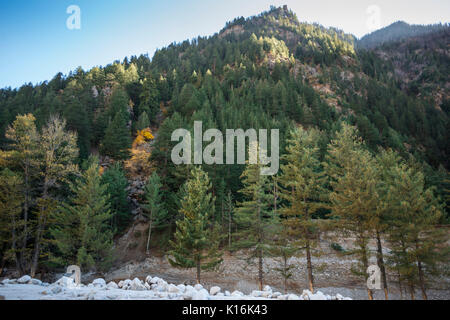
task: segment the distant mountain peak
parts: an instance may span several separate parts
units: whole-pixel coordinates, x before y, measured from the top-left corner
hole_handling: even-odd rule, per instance
[[[363,37],[358,41],[358,45],[360,48],[369,49],[377,47],[386,43],[404,40],[412,37],[425,35],[431,33],[441,31],[445,29],[449,28],[448,24],[419,25],[409,24],[404,21],[396,21],[388,26],[373,32]]]

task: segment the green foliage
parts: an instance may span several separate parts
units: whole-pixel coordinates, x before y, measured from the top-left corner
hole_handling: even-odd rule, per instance
[[[115,163],[112,167],[106,170],[103,174],[101,180],[102,184],[106,186],[106,192],[109,196],[109,200],[112,217],[112,222],[111,224],[116,235],[117,234],[123,232],[128,225],[131,219],[131,210],[127,192],[128,181],[120,163]]]
[[[208,175],[197,167],[191,170],[191,176],[185,185],[185,194],[181,201],[181,207],[180,211],[185,218],[177,222],[177,229],[174,236],[174,240],[170,242],[173,249],[169,253],[169,262],[174,266],[184,268],[197,268],[197,281],[200,282],[200,273],[202,269],[207,270],[215,267],[222,262],[220,250],[218,250],[219,240],[214,228],[209,227],[208,219],[212,214],[214,210],[214,198],[210,192],[211,186]]]
[[[95,269],[100,270],[106,270],[110,267],[112,260],[111,252],[113,243],[112,239],[113,235],[110,225],[111,215],[107,186],[102,184],[99,167],[95,158],[89,167],[83,174],[81,178],[71,187],[73,195],[68,202],[61,205],[54,215],[55,224],[51,227],[51,232],[54,238],[57,249],[54,260],[62,265],[71,264],[78,264],[85,270]]]

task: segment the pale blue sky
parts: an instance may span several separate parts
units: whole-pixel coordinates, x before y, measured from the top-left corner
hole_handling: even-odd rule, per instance
[[[204,36],[211,35],[223,28],[226,22],[240,16],[248,17],[269,9],[270,5],[278,6],[286,4],[295,12],[301,21],[318,22],[326,26],[334,26],[360,37],[370,31],[367,26],[368,15],[365,10],[371,5],[377,5],[381,11],[381,26],[385,26],[398,20],[403,20],[409,23],[426,24],[450,21],[450,1],[446,0],[340,0],[259,0],[255,1],[229,0],[186,1],[176,0],[153,1],[149,0],[9,0],[0,0],[0,89],[7,86],[16,87],[28,82],[36,83],[50,79],[58,72],[67,73],[79,66],[88,69],[97,65],[104,65],[128,56],[146,53],[152,56],[156,48],[164,47],[174,41],[178,42],[200,35]],[[66,12],[67,6],[74,4],[81,8],[81,30],[68,30],[65,22],[69,16]]]

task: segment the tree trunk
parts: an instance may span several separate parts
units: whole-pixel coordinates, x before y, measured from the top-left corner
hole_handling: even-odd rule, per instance
[[[415,290],[414,286],[410,280],[409,282],[409,286],[411,298],[413,300],[415,300]]]
[[[151,238],[152,227],[153,211],[154,210],[151,210],[150,215],[149,228],[148,232],[148,236],[146,248],[146,254],[149,255],[150,242]]]
[[[17,269],[21,275],[25,273],[24,272],[20,259],[20,255],[17,249],[17,245],[16,226],[16,222],[14,217],[13,219],[12,238],[12,247],[14,254],[16,266]]]
[[[417,265],[418,269],[419,281],[421,289],[423,299],[425,300],[429,300],[428,299],[426,292],[425,283],[425,278],[423,270],[422,263],[418,255],[419,254],[416,253]],[[416,251],[417,253],[418,252],[419,248],[418,242],[416,240]]]
[[[262,236],[263,238],[262,231],[263,233],[261,226],[261,216],[260,199],[258,199],[258,208],[257,212],[258,216],[257,215],[258,221],[258,243],[259,247],[257,248],[258,252],[258,274],[259,288],[261,292],[263,288],[263,261],[262,242]]]
[[[367,284],[368,276],[367,272],[368,266],[368,261],[367,252],[367,248],[363,237],[365,236],[361,235],[360,241],[360,245],[362,256],[362,260],[364,269],[364,273],[366,282]],[[368,296],[369,300],[373,300],[373,293],[371,289],[367,288]]]
[[[311,256],[310,243],[309,239],[307,239],[306,248],[307,265],[308,281],[309,289],[313,294],[314,292],[314,287],[313,282],[314,284],[312,265]]]
[[[259,288],[261,292],[263,289],[263,263],[262,252],[262,248],[258,249],[258,274]]]
[[[38,264],[40,252],[40,246],[43,230],[45,223],[46,223],[45,218],[40,218],[39,221],[38,229],[36,235],[35,242],[35,246],[32,261],[30,276],[34,279],[36,272]]]
[[[284,293],[287,294],[287,257],[286,255],[283,257],[284,261]]]
[[[398,284],[400,293],[400,297],[402,301],[403,299],[403,290],[402,286],[401,275],[399,270],[397,267],[398,277]]]
[[[201,268],[200,259],[197,260],[196,271],[196,278],[197,284],[200,284],[201,278]]]
[[[231,220],[232,222],[231,216],[231,212],[228,212],[229,216],[228,231],[228,245],[230,250],[231,248],[231,229],[232,225]]]
[[[19,272],[23,275],[25,271],[24,253],[26,250],[28,238],[28,216],[30,204],[29,197],[29,166],[28,161],[25,165],[24,170],[25,186],[24,203],[23,207],[24,213],[24,227],[23,231],[24,231],[21,248],[19,255],[19,261],[20,265]]]
[[[381,239],[379,231],[377,229],[376,233],[377,247],[377,262],[380,269],[383,283],[384,292],[385,296],[385,300],[389,300],[388,291],[388,287],[386,273],[382,248]]]

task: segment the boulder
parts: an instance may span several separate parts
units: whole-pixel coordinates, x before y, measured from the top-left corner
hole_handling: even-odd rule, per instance
[[[59,286],[69,288],[73,288],[77,287],[73,278],[71,278],[63,276],[63,277],[56,281],[54,284]]]
[[[168,290],[166,290],[170,293],[180,293],[180,289],[176,286],[172,284],[171,284],[169,285],[168,286]]]
[[[263,291],[259,291],[256,290],[252,291],[251,296],[256,297],[261,297],[263,293]]]
[[[23,276],[16,281],[20,284],[26,284],[30,282],[32,278],[30,276],[26,275],[24,276]]]
[[[214,295],[218,294],[221,290],[221,288],[217,286],[214,286],[210,288],[210,295],[214,296]]]
[[[272,288],[269,286],[267,285],[265,286],[263,291],[270,292],[272,292]]]
[[[293,294],[289,294],[287,300],[300,300],[300,299],[297,295]]]
[[[309,300],[327,300],[327,297],[320,291],[319,290],[316,294],[312,294],[309,296]]]
[[[243,293],[237,290],[235,290],[232,294],[231,292],[231,296],[235,297],[239,297],[244,295]]]
[[[61,292],[62,291],[62,287],[58,285],[56,285],[51,288],[51,292],[54,294],[57,294]]]
[[[138,291],[142,291],[146,290],[146,288],[142,282],[137,278],[135,278],[131,283],[130,290]]]
[[[272,293],[272,298],[277,298],[282,294],[279,292],[276,292]]]
[[[199,291],[203,289],[203,286],[200,284],[196,284],[194,287],[194,290],[195,288],[198,292]]]
[[[209,294],[207,290],[205,289],[201,289],[196,292],[193,297],[193,300],[208,300],[209,296]]]
[[[107,286],[108,289],[117,289],[119,288],[117,284],[114,282],[112,281],[108,283]]]
[[[152,277],[149,275],[148,275],[145,280],[145,283],[147,283],[151,285],[152,283]]]
[[[229,292],[228,290],[224,292],[226,293],[223,295],[227,296],[231,296],[230,290]]]
[[[30,283],[34,285],[40,285],[38,286],[42,285],[42,281],[38,279],[32,279],[31,278]]]
[[[102,278],[98,278],[96,279],[95,279],[92,283],[94,287],[96,287],[101,288],[106,287],[106,281]]]

